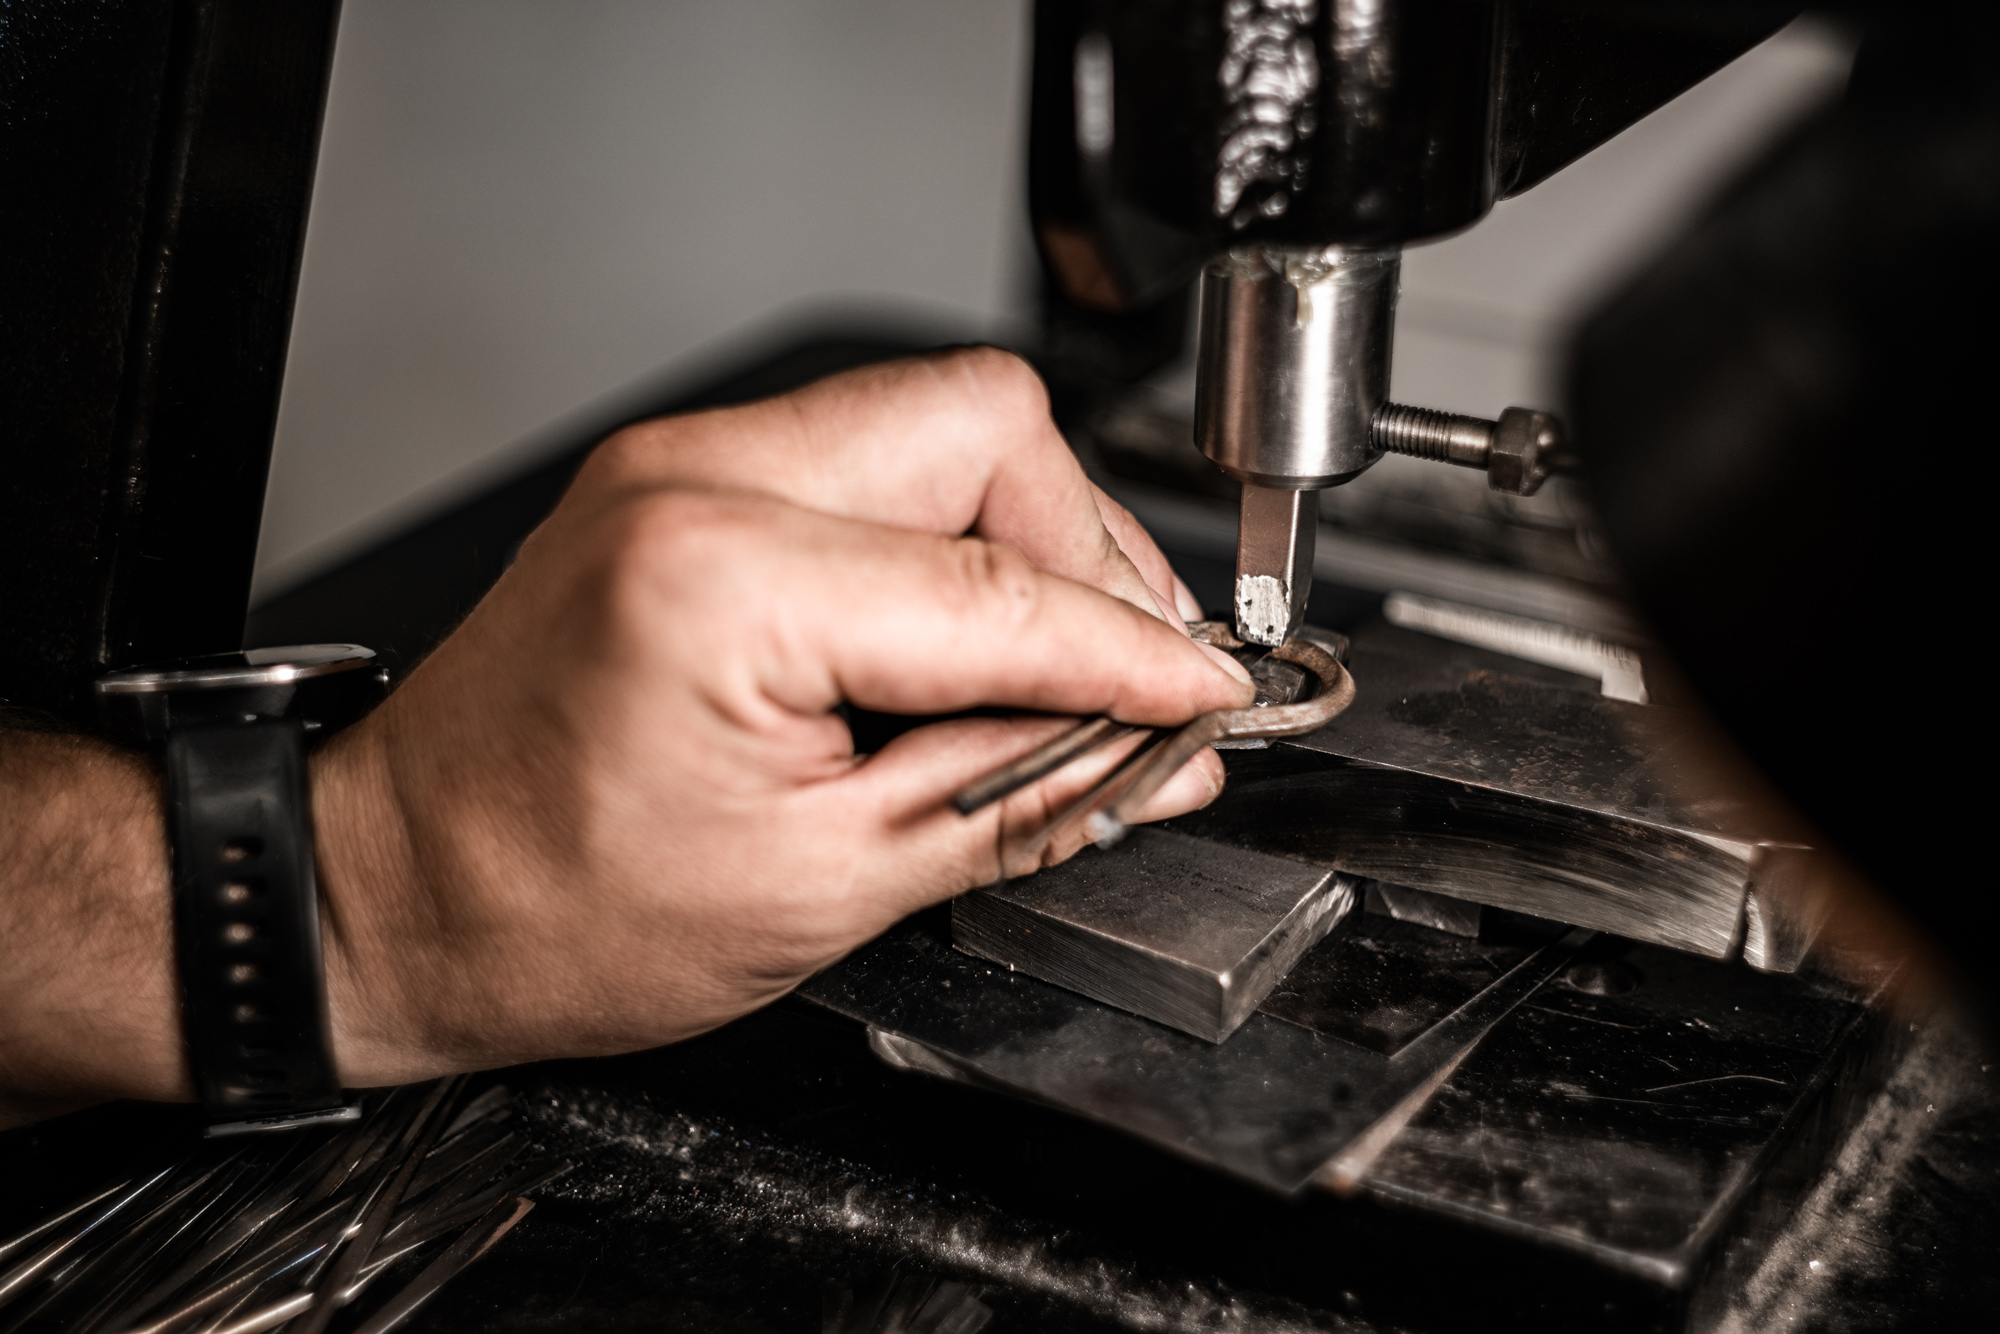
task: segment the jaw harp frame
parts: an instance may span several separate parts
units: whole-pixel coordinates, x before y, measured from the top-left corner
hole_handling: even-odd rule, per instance
[[[1028,838],[1025,850],[1037,852],[1073,821],[1084,820],[1086,831],[1099,846],[1108,848],[1123,838],[1138,810],[1201,749],[1219,742],[1257,740],[1300,735],[1317,730],[1345,710],[1357,696],[1354,680],[1330,650],[1316,641],[1295,633],[1267,656],[1303,669],[1317,681],[1317,690],[1301,703],[1258,703],[1246,708],[1206,712],[1163,738],[1152,737],[1090,790]],[[1128,734],[1151,731],[1102,716],[1087,720],[1018,759],[983,776],[953,796],[953,807],[968,816]],[[1199,622],[1189,626],[1191,638],[1218,648],[1235,651],[1249,647],[1221,622]]]

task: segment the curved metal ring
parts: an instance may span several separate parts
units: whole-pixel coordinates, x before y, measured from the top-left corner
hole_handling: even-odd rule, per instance
[[[1217,711],[1199,716],[1128,767],[1111,800],[1087,815],[1087,831],[1100,846],[1108,846],[1123,837],[1133,814],[1201,749],[1222,740],[1296,736],[1319,729],[1351,705],[1357,693],[1353,678],[1328,650],[1295,636],[1271,651],[1270,656],[1306,669],[1318,677],[1319,692],[1303,703]],[[1203,641],[1226,647],[1236,646],[1204,636]],[[1108,784],[1092,796],[1111,795]],[[1204,623],[1201,629],[1210,630],[1214,623]],[[1065,821],[1057,820],[1050,832]]]

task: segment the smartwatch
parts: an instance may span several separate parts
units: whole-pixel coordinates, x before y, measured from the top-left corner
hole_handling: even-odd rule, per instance
[[[355,1119],[359,1112],[343,1098],[330,1047],[306,755],[313,744],[359,716],[386,694],[388,675],[368,648],[346,644],[321,644],[225,653],[115,671],[94,683],[100,718],[115,739],[152,750],[163,769],[173,894],[175,939],[186,1047],[197,1094],[211,1118],[210,1137]]]

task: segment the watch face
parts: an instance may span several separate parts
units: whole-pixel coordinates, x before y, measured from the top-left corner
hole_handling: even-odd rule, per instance
[[[108,673],[95,683],[98,695],[133,695],[275,686],[352,671],[370,666],[376,658],[372,650],[354,644],[318,644],[253,649],[182,659]]]

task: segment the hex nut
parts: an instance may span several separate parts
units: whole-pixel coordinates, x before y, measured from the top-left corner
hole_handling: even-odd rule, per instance
[[[1490,489],[1522,496],[1534,495],[1548,475],[1550,461],[1562,450],[1563,430],[1560,420],[1551,413],[1510,406],[1501,415],[1495,427],[1487,471]]]

